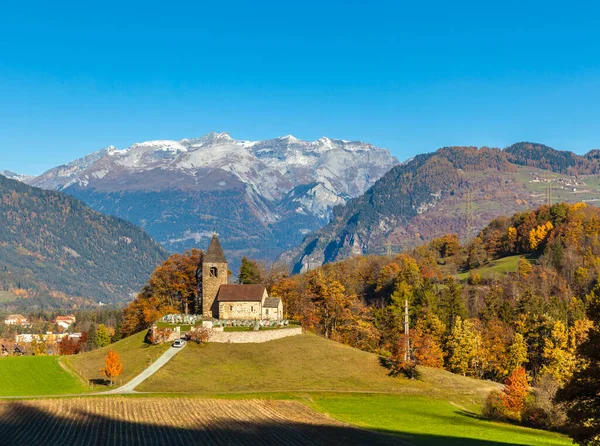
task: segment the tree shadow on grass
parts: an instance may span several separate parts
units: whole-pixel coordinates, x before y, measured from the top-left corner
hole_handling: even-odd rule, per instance
[[[400,445],[462,445],[466,446],[512,444],[432,435],[415,435],[384,431],[368,431],[344,425],[329,425],[304,423],[279,419],[267,422],[262,421],[252,422],[233,417],[229,420],[217,422],[210,421],[192,428],[132,421],[78,410],[73,411],[74,417],[62,416],[26,403],[12,402],[0,419],[0,444],[5,445],[55,446],[74,445],[162,445],[253,445]],[[159,410],[178,410],[166,404]],[[186,417],[186,413],[181,413],[180,417]]]

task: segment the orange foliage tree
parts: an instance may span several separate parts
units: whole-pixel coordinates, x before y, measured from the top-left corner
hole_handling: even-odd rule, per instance
[[[193,249],[181,254],[174,254],[153,272],[147,284],[132,302],[124,310],[122,333],[127,336],[147,328],[154,322],[165,315],[175,313],[196,312],[198,281],[198,270],[203,258],[202,250]]]
[[[104,375],[110,380],[111,385],[113,384],[114,378],[120,376],[123,370],[123,365],[120,359],[120,355],[113,350],[109,350],[106,357],[105,362],[105,367],[101,370]]]
[[[512,372],[510,376],[506,379],[505,386],[502,393],[502,400],[508,413],[513,414],[515,419],[520,419],[521,414],[525,406],[527,396],[530,388],[525,369],[521,367]]]

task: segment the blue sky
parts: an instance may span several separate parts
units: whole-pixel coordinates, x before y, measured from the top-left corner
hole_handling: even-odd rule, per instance
[[[600,146],[598,131],[600,120],[600,7],[572,3],[532,2],[464,2],[334,1],[270,2],[231,1],[211,2],[118,2],[109,0],[93,5],[87,2],[2,2],[0,7],[0,168],[35,174],[111,144],[123,148],[137,141],[198,137],[210,131],[226,131],[237,139],[263,139],[290,134],[310,140],[323,136],[367,141],[389,149],[400,159],[448,145],[483,145],[503,147],[520,140],[534,141],[581,153]]]

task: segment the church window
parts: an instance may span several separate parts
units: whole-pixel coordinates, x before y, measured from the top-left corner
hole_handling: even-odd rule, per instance
[[[218,277],[218,271],[216,267],[211,267],[209,273],[210,273],[210,277],[214,277],[214,278]]]
[[[254,312],[254,306],[251,306],[251,312]]]
[[[266,309],[266,315],[269,315],[269,309]]]
[[[234,306],[230,305],[230,311],[233,311],[233,307]]]

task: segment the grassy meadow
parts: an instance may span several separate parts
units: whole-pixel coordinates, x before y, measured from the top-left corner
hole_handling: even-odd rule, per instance
[[[29,396],[75,394],[87,391],[87,387],[84,381],[72,371],[60,363],[59,357],[49,356],[30,356],[26,357],[12,357],[0,358],[0,397],[9,396]]]
[[[169,348],[169,344],[155,345],[150,345],[143,342],[147,331],[143,331],[127,338],[121,340],[109,346],[92,351],[77,355],[63,357],[62,361],[78,373],[86,381],[106,378],[102,375],[101,370],[104,366],[106,357],[108,350],[113,350],[119,353],[122,362],[124,366],[122,375],[116,379],[116,385],[124,384],[132,379],[145,369]]]
[[[166,365],[136,389],[143,394],[119,397],[118,406],[104,402],[118,397],[86,398],[85,410],[90,413],[107,404],[111,411],[124,410],[136,419],[148,416],[140,399],[159,397],[175,406],[189,404],[190,398],[204,402],[197,405],[233,406],[249,401],[295,401],[296,407],[308,407],[313,415],[306,413],[306,423],[326,415],[346,426],[353,425],[382,434],[381,438],[414,445],[482,445],[491,444],[540,445],[569,445],[571,441],[562,435],[481,419],[479,415],[486,395],[499,384],[454,375],[441,369],[420,368],[420,379],[414,380],[398,377],[390,377],[377,356],[310,334],[305,334],[261,344],[212,344],[198,345],[190,343]],[[70,357],[17,357],[0,359],[0,396],[44,396],[89,393],[86,380],[102,378],[100,371],[109,347],[120,353],[124,366],[124,372],[120,381],[125,384],[167,349],[169,345],[151,346],[143,343],[145,333],[141,333],[99,350]],[[171,426],[172,435],[192,435],[198,428],[191,426],[184,430]],[[112,418],[107,415],[105,420],[107,432],[114,430]],[[38,408],[18,407],[14,410],[32,411]],[[135,424],[126,427],[135,433]],[[69,370],[77,370],[81,378]],[[101,392],[105,387],[95,387]]]
[[[480,418],[477,412],[473,412],[449,400],[437,399],[422,395],[364,395],[353,394],[349,395],[316,395],[311,398],[311,407],[336,419],[371,430],[394,435],[409,444],[420,446],[446,445],[451,446],[464,446],[503,444],[522,445],[572,445],[570,439],[558,434],[502,423],[494,422]]]

